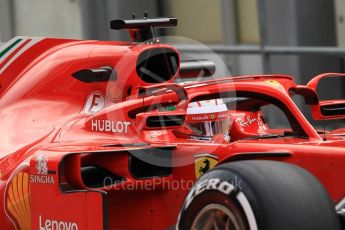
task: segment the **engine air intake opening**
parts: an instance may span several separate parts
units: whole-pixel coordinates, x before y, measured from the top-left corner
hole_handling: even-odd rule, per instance
[[[168,81],[173,78],[176,74],[178,67],[179,59],[178,55],[174,50],[167,48],[155,48],[153,49],[149,49],[142,52],[138,58],[137,63],[136,71],[141,80],[147,83],[160,83]]]

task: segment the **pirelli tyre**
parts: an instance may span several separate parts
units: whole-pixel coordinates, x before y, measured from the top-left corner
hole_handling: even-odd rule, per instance
[[[201,177],[187,196],[180,212],[177,229],[182,230],[192,229],[201,230],[215,229],[250,230],[340,230],[340,224],[333,205],[326,191],[316,178],[306,171],[296,166],[284,163],[272,161],[250,160],[238,162],[228,163],[219,166],[208,172]]]

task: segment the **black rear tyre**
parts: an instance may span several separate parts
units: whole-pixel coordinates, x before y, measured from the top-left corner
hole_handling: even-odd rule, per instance
[[[177,225],[179,230],[192,229],[200,229],[204,230],[211,229],[262,230],[340,230],[339,220],[336,214],[334,206],[327,192],[315,177],[305,170],[293,165],[279,162],[254,160],[229,163],[221,165],[210,171],[200,178],[194,187],[189,193],[182,207]]]

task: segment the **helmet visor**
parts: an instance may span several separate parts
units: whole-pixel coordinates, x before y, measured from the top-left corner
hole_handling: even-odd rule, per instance
[[[195,122],[190,122],[186,123],[187,127],[189,128],[192,133],[192,135],[202,136],[206,136],[210,137],[221,134],[226,134],[229,130],[230,123],[230,119],[224,119],[222,120],[211,121]]]

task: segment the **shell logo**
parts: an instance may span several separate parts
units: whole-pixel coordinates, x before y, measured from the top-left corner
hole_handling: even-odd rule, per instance
[[[5,209],[7,214],[14,224],[17,230],[31,230],[31,218],[30,199],[29,178],[29,174],[26,172],[20,172],[14,176],[11,180],[7,186],[5,194]]]
[[[108,91],[110,98],[110,99],[114,100],[118,100],[122,98],[123,94],[123,90],[120,88],[116,86],[110,86]]]

